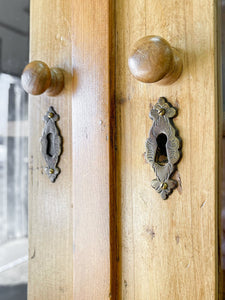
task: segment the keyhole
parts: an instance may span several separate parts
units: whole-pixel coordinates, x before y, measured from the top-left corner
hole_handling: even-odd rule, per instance
[[[168,163],[167,153],[166,149],[167,137],[165,134],[162,133],[158,135],[156,139],[157,143],[157,147],[155,160],[158,164],[163,166],[167,163]]]
[[[53,134],[51,133],[49,133],[46,138],[47,138],[47,156],[48,154],[51,158],[54,154],[53,143]]]

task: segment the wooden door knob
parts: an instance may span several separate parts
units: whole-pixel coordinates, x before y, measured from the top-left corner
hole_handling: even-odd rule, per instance
[[[166,85],[171,84],[177,80],[181,75],[183,66],[181,57],[179,56],[179,52],[174,48],[164,39],[161,37],[152,35],[142,38],[135,43],[128,60],[129,69],[132,74],[137,80],[147,83],[152,83],[157,82]]]
[[[25,91],[30,94],[35,95],[39,95],[45,92],[49,96],[55,96],[59,94],[62,90],[64,86],[64,78],[63,71],[59,68],[49,68],[48,65],[41,61],[33,61],[27,65],[23,71],[21,78],[22,85]]]

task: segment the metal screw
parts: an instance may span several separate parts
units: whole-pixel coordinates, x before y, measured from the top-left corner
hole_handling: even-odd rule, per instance
[[[162,185],[162,189],[164,189],[164,190],[168,188],[168,184],[167,183],[163,183]]]
[[[51,111],[48,115],[48,118],[53,118],[54,116],[54,115]]]
[[[165,115],[165,111],[166,113],[165,109],[160,109],[159,112],[160,117],[161,116]]]
[[[54,170],[53,169],[49,169],[49,173],[52,174],[54,173]]]

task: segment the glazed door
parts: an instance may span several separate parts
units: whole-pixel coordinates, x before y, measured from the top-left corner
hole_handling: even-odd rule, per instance
[[[149,0],[118,0],[114,1],[98,0],[31,0],[31,15],[30,60],[41,60],[50,67],[57,67],[63,69],[65,86],[62,92],[56,96],[48,96],[46,92],[39,96],[30,96],[29,103],[29,270],[28,299],[49,300],[54,299],[99,300],[114,299],[127,300],[196,299],[218,299],[220,291],[218,236],[220,141],[222,137],[220,117],[221,111],[220,84],[219,37],[218,30],[220,9],[214,0],[175,1]],[[168,178],[176,181],[177,187],[166,201],[150,184],[156,176],[146,157],[146,142],[153,122],[148,115],[160,97],[165,97],[178,113],[173,120],[182,141],[179,148],[182,155],[176,171]],[[141,38],[150,35],[160,36],[179,52],[183,68],[181,76],[172,84],[144,83],[132,76],[128,67],[128,61],[134,44]],[[60,118],[56,123],[62,138],[60,159],[58,163],[59,173],[53,184],[45,170],[48,165],[40,150],[40,141],[45,125],[43,119],[51,106]],[[50,157],[52,141],[50,136],[47,141]],[[168,186],[162,185],[159,189],[167,190]],[[161,62],[152,74],[157,73]],[[162,119],[166,112],[160,111]]]

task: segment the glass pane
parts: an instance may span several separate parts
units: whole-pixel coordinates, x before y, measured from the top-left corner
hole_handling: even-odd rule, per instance
[[[24,66],[28,63],[29,55],[29,0],[0,0],[0,108],[0,299],[9,300],[13,299],[22,300],[27,299],[26,293],[27,287],[27,275],[28,247],[27,236],[28,232],[27,228],[28,184],[28,100],[27,96],[21,87],[20,78]]]

